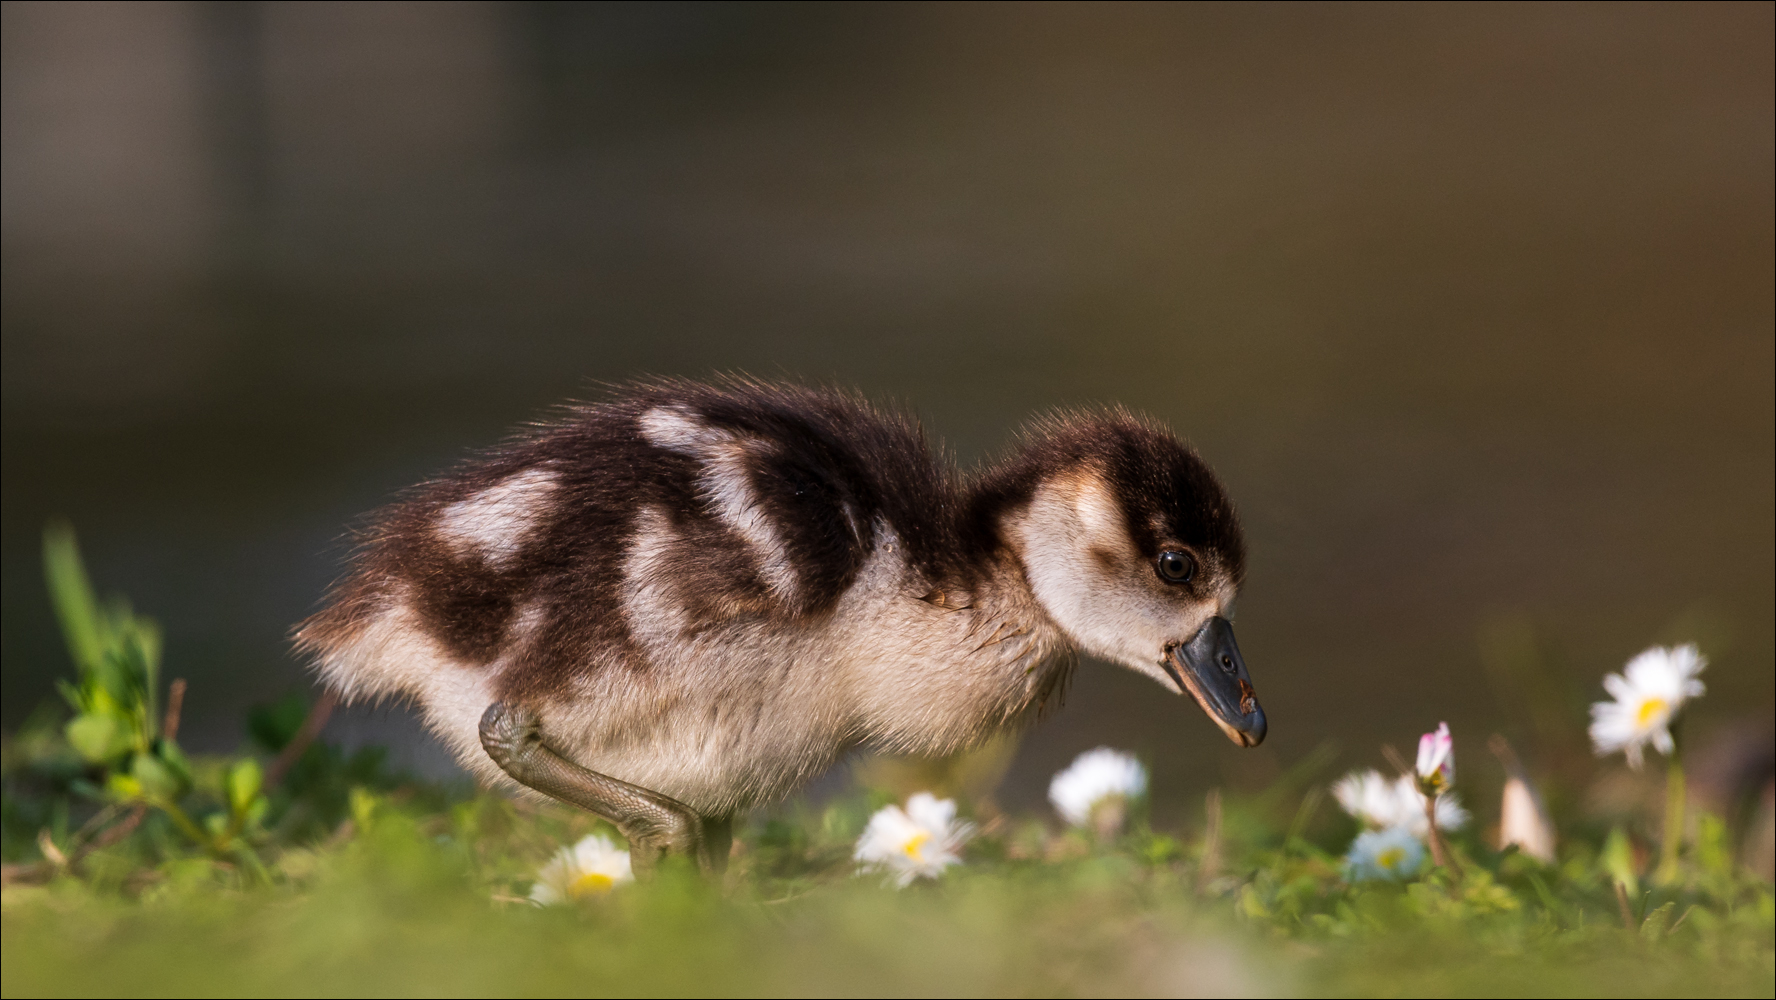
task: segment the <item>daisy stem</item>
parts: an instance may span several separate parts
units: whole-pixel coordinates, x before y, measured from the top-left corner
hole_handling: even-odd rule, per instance
[[[1428,828],[1428,840],[1432,851],[1434,864],[1439,867],[1446,867],[1459,877],[1461,872],[1444,845],[1436,820],[1435,807],[1437,796],[1424,795]]]
[[[1679,880],[1678,858],[1684,832],[1685,806],[1685,779],[1680,759],[1675,750],[1668,759],[1666,806],[1664,820],[1660,862],[1655,875],[1655,883],[1663,885],[1671,884]]]

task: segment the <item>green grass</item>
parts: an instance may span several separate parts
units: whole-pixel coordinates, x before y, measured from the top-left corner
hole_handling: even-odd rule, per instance
[[[1230,801],[1220,870],[1203,885],[1200,844],[1140,829],[1104,846],[1027,821],[976,838],[965,865],[901,892],[854,872],[848,849],[878,797],[859,793],[817,811],[799,810],[745,830],[726,879],[712,882],[681,866],[573,907],[537,908],[522,900],[536,871],[555,849],[594,828],[593,820],[565,809],[523,807],[494,796],[459,797],[385,780],[383,791],[358,790],[346,818],[279,791],[272,810],[286,818],[307,807],[312,831],[339,820],[321,841],[281,842],[269,827],[249,860],[208,856],[158,816],[126,840],[87,855],[73,872],[43,864],[12,873],[51,876],[7,885],[0,920],[0,981],[7,995],[128,994],[922,994],[1771,995],[1773,903],[1768,885],[1703,863],[1704,848],[1691,851],[1683,884],[1653,891],[1639,908],[1651,914],[1637,932],[1624,929],[1608,879],[1583,843],[1554,868],[1464,845],[1463,877],[1439,871],[1405,886],[1343,883],[1336,855],[1305,839],[1282,845],[1265,799]],[[25,827],[12,823],[9,852],[32,854]]]
[[[975,789],[962,803],[982,825],[961,866],[901,891],[856,870],[850,853],[871,812],[896,796],[865,786],[819,808],[795,804],[741,829],[727,875],[711,880],[670,859],[655,877],[567,907],[537,908],[525,899],[540,867],[559,849],[600,827],[589,815],[416,782],[386,772],[380,753],[310,745],[277,787],[262,784],[262,764],[292,740],[308,708],[298,698],[257,709],[247,722],[255,746],[230,758],[186,758],[158,706],[158,633],[122,603],[95,601],[68,533],[50,535],[51,577],[78,671],[63,713],[48,705],[5,742],[0,829],[6,876],[0,899],[0,990],[6,995],[891,995],[1400,995],[1771,996],[1776,989],[1772,887],[1736,865],[1725,824],[1703,815],[1671,878],[1642,889],[1654,854],[1641,827],[1569,824],[1557,865],[1490,850],[1471,834],[1450,843],[1460,869],[1436,868],[1406,883],[1349,883],[1341,860],[1357,826],[1324,805],[1324,754],[1309,756],[1264,793],[1226,798],[1218,823],[1155,831],[1138,814],[1127,831],[1101,841],[1033,817],[999,815],[984,798],[1008,748],[945,764],[859,769],[866,786]]]

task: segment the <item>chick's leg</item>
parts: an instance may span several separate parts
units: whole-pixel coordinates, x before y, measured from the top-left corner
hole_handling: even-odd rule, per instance
[[[632,862],[638,874],[647,875],[665,852],[693,856],[704,870],[711,870],[713,860],[704,849],[704,820],[688,806],[666,795],[589,770],[560,756],[544,743],[540,717],[532,708],[498,701],[486,709],[479,726],[480,741],[490,758],[513,779],[532,789],[588,811],[613,823],[631,844]]]
[[[714,818],[706,817],[702,820],[702,828],[700,864],[703,870],[717,875],[725,873],[733,843],[732,830],[733,817],[728,816]]]

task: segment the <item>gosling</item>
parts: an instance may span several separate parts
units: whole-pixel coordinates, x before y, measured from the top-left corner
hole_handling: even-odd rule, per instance
[[[1163,428],[1119,410],[1059,415],[1035,422],[1011,457],[967,478],[931,449],[915,420],[838,391],[737,379],[711,384],[675,380],[629,385],[601,404],[571,406],[445,476],[423,484],[370,520],[346,576],[295,635],[325,683],[344,700],[407,697],[468,771],[493,784],[515,784],[605,817],[627,837],[640,870],[671,851],[718,871],[725,863],[736,813],[782,798],[859,745],[908,754],[948,754],[1039,716],[1063,694],[1078,650],[1119,664],[1193,699],[1236,744],[1257,746],[1267,729],[1226,615],[1244,576],[1244,542],[1233,504],[1205,461]]]

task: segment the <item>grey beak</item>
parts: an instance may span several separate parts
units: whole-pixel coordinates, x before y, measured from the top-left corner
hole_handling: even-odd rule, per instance
[[[1266,718],[1258,704],[1230,622],[1219,616],[1211,618],[1192,639],[1168,648],[1162,666],[1181,688],[1192,696],[1207,715],[1236,743],[1244,747],[1253,747],[1261,743],[1267,732]]]

